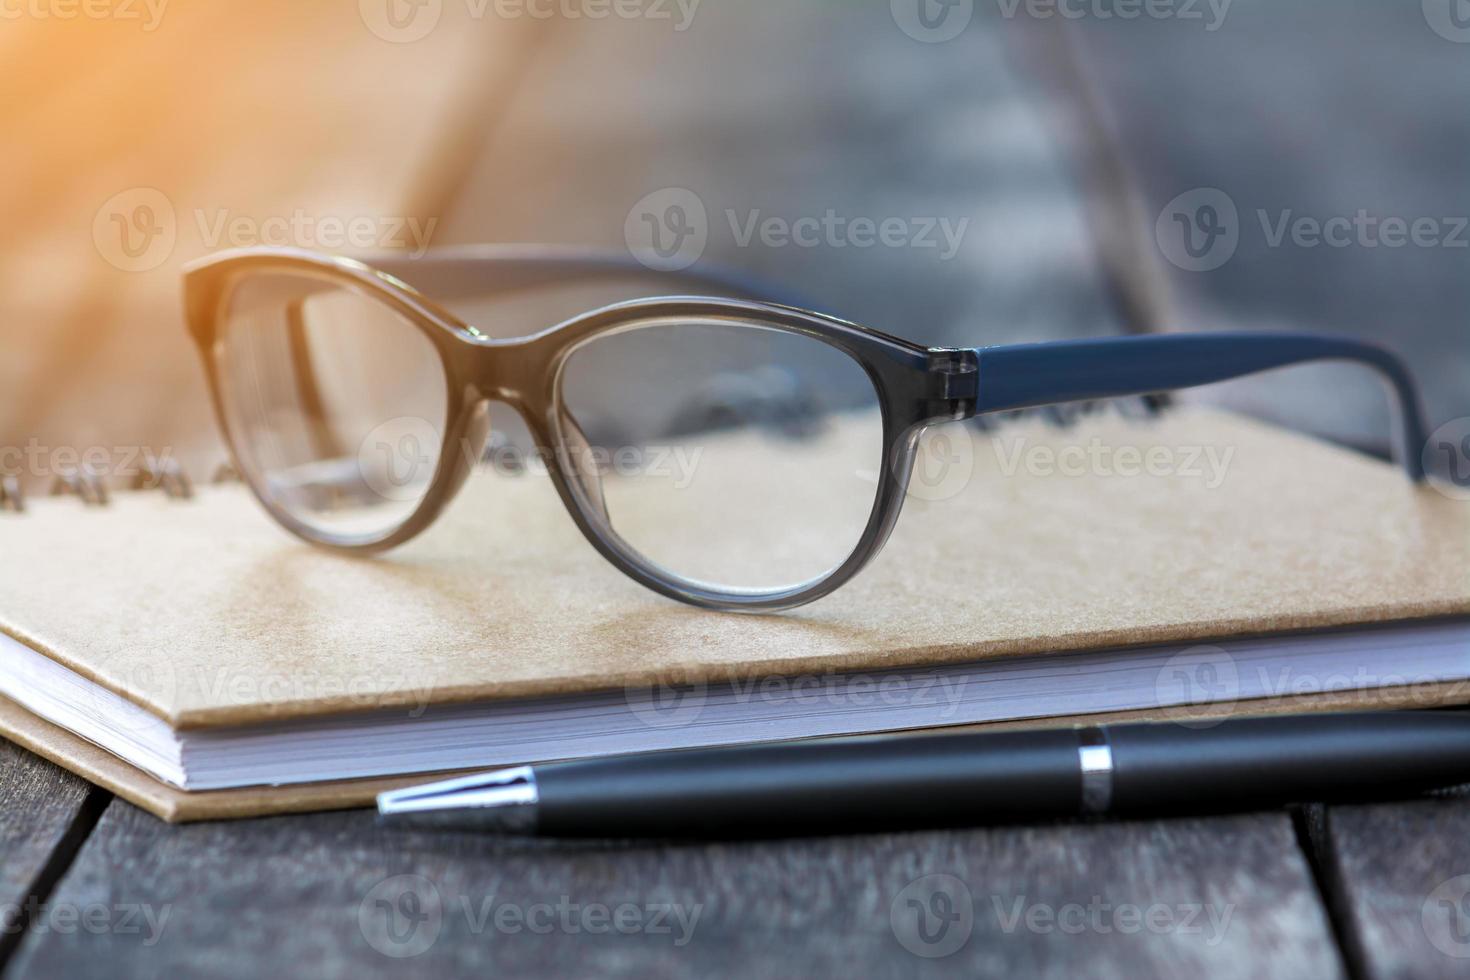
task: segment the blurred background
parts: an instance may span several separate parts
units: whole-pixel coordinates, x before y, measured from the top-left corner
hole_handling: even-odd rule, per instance
[[[1321,0],[311,0],[186,5],[165,0],[29,1],[0,10],[5,132],[0,279],[0,466],[41,492],[75,454],[101,448],[117,466],[134,447],[171,455],[200,477],[224,459],[178,302],[180,265],[217,249],[266,243],[351,252],[483,242],[574,243],[698,256],[767,277],[838,315],[930,343],[971,345],[1156,330],[1291,328],[1343,331],[1389,343],[1407,356],[1423,385],[1432,426],[1470,414],[1469,278],[1470,4],[1457,0],[1392,3]],[[1378,452],[1389,430],[1382,390],[1359,370],[1328,365],[1221,388],[1232,404]],[[653,274],[644,280],[565,290],[489,314],[491,334],[529,332],[607,300],[664,292]]]

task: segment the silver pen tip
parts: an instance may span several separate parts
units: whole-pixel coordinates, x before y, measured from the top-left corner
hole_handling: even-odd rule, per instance
[[[533,769],[529,765],[462,777],[385,792],[377,797],[378,811],[383,820],[402,825],[433,826],[465,826],[519,833],[533,833],[536,825],[536,812],[539,796]]]

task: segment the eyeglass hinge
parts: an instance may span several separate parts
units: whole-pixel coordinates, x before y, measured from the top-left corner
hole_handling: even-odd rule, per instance
[[[979,361],[977,352],[973,349],[931,348],[929,352],[928,372],[931,379],[930,396],[934,403],[934,417],[948,417],[958,420],[973,416],[979,385]]]

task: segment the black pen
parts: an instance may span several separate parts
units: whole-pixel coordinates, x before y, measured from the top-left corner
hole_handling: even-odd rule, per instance
[[[1083,815],[1235,811],[1307,802],[1396,797],[1470,781],[1470,711],[1315,714],[1233,719],[1202,727],[1159,723],[1039,730],[865,736],[617,756],[512,768],[385,793],[378,799],[380,814],[392,821],[476,826],[506,832],[562,837],[745,837],[960,826]]]

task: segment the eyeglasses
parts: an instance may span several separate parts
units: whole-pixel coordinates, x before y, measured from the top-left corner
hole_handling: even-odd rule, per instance
[[[419,291],[489,293],[603,275],[649,274],[630,258],[585,251],[478,249],[365,263],[297,250],[247,249],[214,255],[190,266],[184,278],[188,319],[203,358],[220,422],[241,474],[276,521],[311,543],[352,552],[373,552],[404,543],[430,526],[482,457],[489,431],[489,401],[505,402],[522,416],[553,484],[588,542],[620,570],[658,593],[699,606],[730,610],[779,610],[819,599],[857,574],[879,552],[899,517],[921,433],[930,425],[1041,405],[1154,393],[1201,385],[1306,361],[1347,359],[1374,367],[1390,381],[1401,411],[1399,456],[1412,479],[1420,480],[1424,428],[1412,379],[1400,360],[1384,348],[1336,336],[1270,333],[1158,335],[974,348],[931,348],[795,306],[762,301],[682,296],[632,301],[594,310],[532,336],[499,340],[462,321]],[[663,275],[721,293],[761,294],[757,287],[699,268]]]

